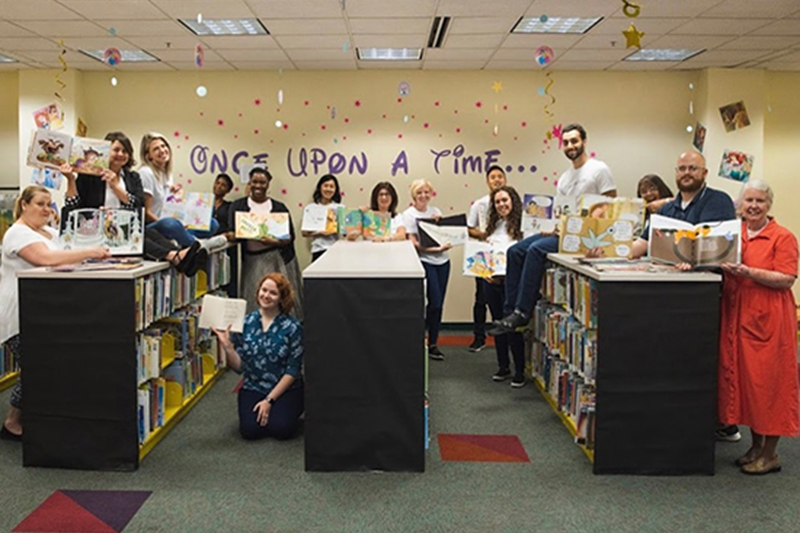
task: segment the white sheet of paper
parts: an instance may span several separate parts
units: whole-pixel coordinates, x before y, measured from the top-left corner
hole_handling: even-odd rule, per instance
[[[304,210],[304,214],[301,229],[303,231],[320,232],[324,232],[326,228],[328,212],[330,208],[324,205],[314,204],[309,204]]]
[[[468,237],[467,228],[464,226],[438,226],[428,222],[420,221],[418,224],[435,240],[441,245],[448,242],[453,246],[462,245],[466,243]]]
[[[231,331],[239,333],[243,331],[244,320],[246,312],[247,301],[243,299],[224,298],[211,295],[204,295],[202,303],[202,309],[198,327],[203,328],[213,328],[225,330],[230,323]]]

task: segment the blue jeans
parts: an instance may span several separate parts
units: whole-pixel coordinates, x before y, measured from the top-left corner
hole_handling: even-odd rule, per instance
[[[266,426],[261,426],[256,420],[256,414],[253,410],[256,404],[265,399],[266,395],[252,390],[241,389],[238,394],[238,409],[240,429],[240,433],[245,440],[255,440],[270,437],[280,440],[289,439],[296,434],[299,423],[299,418],[304,409],[304,390],[302,385],[286,391],[277,399],[270,409],[268,421]]]
[[[210,230],[206,231],[196,230],[187,230],[179,220],[171,218],[163,218],[146,225],[147,229],[155,229],[165,237],[174,240],[183,248],[191,246],[197,238],[208,238],[214,235],[219,227],[218,222],[212,218],[211,221]]]
[[[433,265],[422,262],[426,276],[426,291],[427,303],[425,316],[426,328],[428,332],[428,345],[436,345],[441,324],[443,307],[450,270],[450,260],[442,265]]]
[[[503,312],[507,315],[516,309],[526,315],[530,316],[538,298],[546,263],[546,254],[558,252],[558,236],[536,234],[521,241],[509,248],[507,255],[507,269],[505,283],[505,300]]]

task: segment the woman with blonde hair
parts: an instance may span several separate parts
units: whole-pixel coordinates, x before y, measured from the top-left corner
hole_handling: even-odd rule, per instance
[[[22,354],[19,333],[19,302],[17,272],[41,266],[55,266],[80,262],[85,259],[110,257],[108,250],[101,248],[90,248],[78,250],[62,250],[57,232],[47,225],[53,215],[50,191],[44,187],[33,185],[24,189],[16,201],[14,211],[15,221],[4,235],[2,246],[3,259],[0,268],[0,344],[5,343],[14,355],[17,363],[21,367]],[[21,415],[22,381],[21,374],[12,392],[10,401],[11,407],[0,431],[0,437],[9,440],[20,440],[22,432]]]
[[[218,231],[219,225],[212,217],[210,227],[208,231],[187,230],[180,221],[170,218],[162,218],[162,211],[167,198],[171,194],[178,194],[182,188],[181,184],[173,184],[172,171],[173,162],[170,144],[163,135],[156,133],[148,133],[143,136],[140,145],[140,155],[142,162],[139,172],[145,198],[145,220],[147,227],[155,229],[167,238],[175,240],[181,247],[191,246],[199,238],[207,239],[201,243],[204,247],[212,249],[226,244],[227,240],[223,235],[212,236]]]
[[[427,298],[426,315],[426,328],[428,332],[428,354],[431,359],[443,360],[444,356],[437,344],[447,286],[450,270],[450,263],[448,251],[452,246],[449,242],[437,247],[425,247],[421,246],[418,234],[418,219],[433,219],[438,220],[443,214],[438,208],[428,205],[434,192],[433,186],[428,180],[418,179],[412,182],[410,189],[413,205],[403,212],[403,225],[406,229],[407,234],[417,250],[426,275],[426,294]]]

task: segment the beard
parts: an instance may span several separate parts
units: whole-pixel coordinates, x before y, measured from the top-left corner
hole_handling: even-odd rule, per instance
[[[584,154],[584,149],[583,145],[579,146],[574,148],[575,149],[570,148],[570,149],[564,151],[566,157],[572,161],[574,161],[579,158]]]
[[[703,186],[703,180],[697,180],[693,179],[689,184],[684,183],[682,178],[676,182],[677,187],[680,191],[689,193],[697,191]]]

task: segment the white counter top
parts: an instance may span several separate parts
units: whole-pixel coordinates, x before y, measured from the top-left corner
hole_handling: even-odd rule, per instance
[[[424,271],[413,244],[409,241],[387,242],[355,241],[338,241],[319,259],[307,267],[303,272],[303,277],[308,279],[317,278],[424,278]]]
[[[722,282],[722,276],[714,273],[702,271],[678,272],[654,272],[632,271],[612,271],[600,272],[589,265],[579,262],[577,256],[551,253],[547,256],[550,261],[568,268],[588,277],[602,282],[609,281],[634,282]]]

